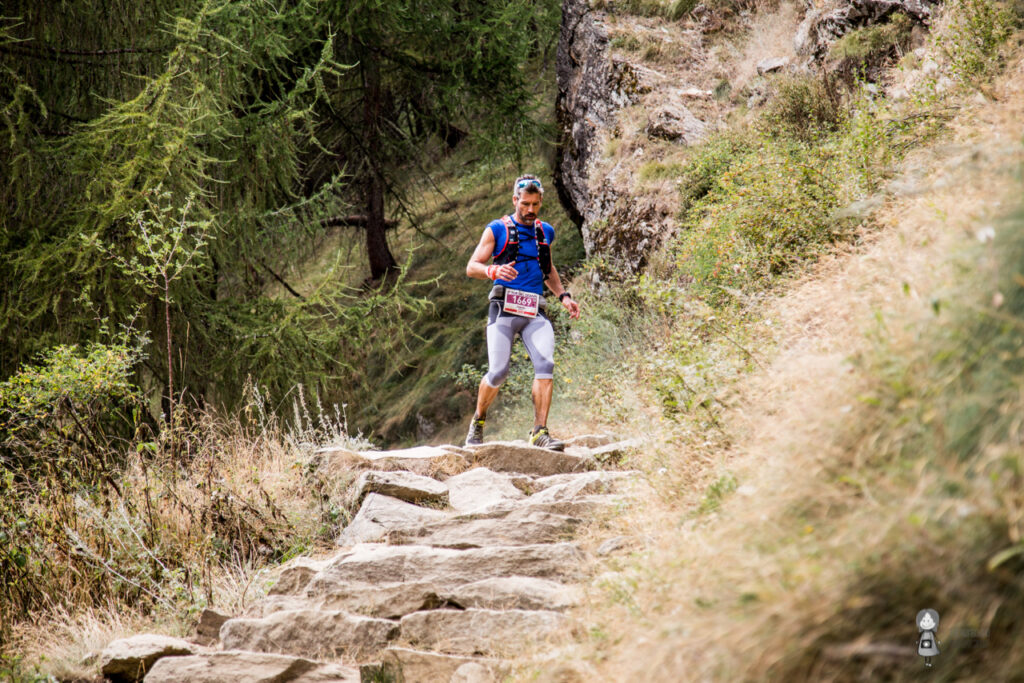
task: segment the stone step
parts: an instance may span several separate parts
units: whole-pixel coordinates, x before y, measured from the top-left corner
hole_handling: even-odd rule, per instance
[[[339,584],[353,581],[366,583],[419,582],[432,582],[449,585],[473,582],[487,578],[518,575],[559,580],[572,580],[582,577],[584,556],[574,545],[567,543],[537,545],[489,547],[477,549],[459,550],[418,545],[390,545],[368,544],[355,547],[338,555],[331,564],[313,578],[306,591],[312,597],[328,594]]]
[[[327,477],[340,477],[354,470],[407,471],[419,475],[442,479],[463,471],[469,467],[469,459],[454,447],[419,446],[414,448],[386,451],[363,451],[359,452],[339,447],[324,448],[316,451],[323,459],[319,467]]]
[[[473,447],[472,464],[488,468],[493,471],[522,473],[543,476],[584,471],[596,468],[596,461],[587,455],[573,455],[530,446],[524,442],[492,442]]]
[[[183,639],[157,634],[140,634],[112,641],[102,651],[99,658],[101,672],[109,679],[115,681],[136,681],[141,679],[146,672],[151,670],[157,661],[164,657],[196,654],[201,648]]]
[[[225,649],[326,658],[346,657],[355,659],[372,657],[385,648],[398,632],[395,621],[355,615],[340,611],[331,611],[311,608],[307,609],[277,611],[263,618],[242,617],[228,620],[221,628],[220,639]]]
[[[426,523],[444,520],[450,517],[450,513],[409,503],[392,497],[376,493],[369,493],[365,498],[358,512],[349,525],[343,529],[337,540],[337,544],[343,546],[351,546],[363,543],[369,543],[383,540],[391,530],[418,526]]]
[[[331,663],[324,663],[293,656],[237,651],[222,651],[201,655],[166,657],[158,661],[144,679],[145,683],[354,683],[361,681],[358,669]]]
[[[476,467],[467,471],[449,478],[445,482],[451,507],[458,513],[470,513],[482,511],[499,504],[526,498],[526,494],[513,483],[513,479],[509,475],[493,471],[485,467]]]
[[[404,471],[382,471],[371,470],[362,472],[352,487],[354,504],[359,504],[368,493],[375,493],[385,495],[413,504],[446,507],[449,501],[447,487],[436,479]]]
[[[447,591],[440,591],[439,596],[444,602],[467,609],[472,608],[499,610],[548,610],[561,611],[580,604],[582,594],[580,587],[533,577],[513,576],[490,578],[468,584],[464,584]]]
[[[398,683],[452,683],[456,681],[471,681],[475,683],[497,683],[504,679],[509,668],[508,663],[500,659],[452,655],[391,646],[384,653],[380,664],[362,666],[361,671],[365,681],[394,681]]]
[[[391,532],[386,538],[390,544],[414,544],[457,549],[542,544],[569,540],[580,519],[527,507],[514,509],[505,515],[490,518],[456,517],[438,522],[433,522]]]
[[[513,656],[538,645],[562,642],[569,634],[570,620],[559,612],[534,610],[444,609],[418,612],[401,618],[401,641],[412,646],[457,655],[482,655]]]

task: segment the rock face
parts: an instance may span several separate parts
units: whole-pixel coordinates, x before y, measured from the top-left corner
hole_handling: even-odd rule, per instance
[[[360,473],[347,494],[351,503],[363,499],[356,516],[340,537],[343,547],[327,558],[296,558],[287,564],[267,597],[236,619],[211,611],[203,616],[201,634],[212,642],[219,639],[221,651],[204,650],[184,641],[146,635],[111,644],[103,658],[103,672],[113,680],[136,680],[144,674],[147,682],[333,683],[378,680],[431,683],[497,683],[512,669],[505,659],[564,642],[574,626],[566,611],[580,602],[581,590],[572,584],[587,575],[587,558],[570,540],[583,518],[622,502],[618,484],[633,474],[596,470],[595,450],[624,447],[603,437],[577,440],[573,453],[556,453],[519,444],[490,444],[467,451],[429,448],[370,453],[335,452],[329,467],[345,462]],[[324,660],[359,663],[359,669]],[[380,470],[381,462],[397,469]]]
[[[920,24],[926,25],[931,21],[933,4],[919,0],[844,0],[829,6],[810,9],[798,28],[793,45],[798,55],[814,60],[821,60],[826,54],[830,45],[841,36],[854,29],[883,21],[896,12],[901,12]]]

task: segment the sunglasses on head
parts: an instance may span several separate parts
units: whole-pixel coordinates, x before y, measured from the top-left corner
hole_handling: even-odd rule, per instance
[[[515,187],[517,192],[526,189],[531,188],[543,192],[543,188],[539,179],[531,179],[521,179],[516,181]]]

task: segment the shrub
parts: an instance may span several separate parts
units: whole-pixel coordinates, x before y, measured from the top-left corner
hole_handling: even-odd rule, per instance
[[[879,56],[887,56],[899,48],[904,47],[908,44],[913,26],[913,21],[904,13],[894,13],[886,23],[871,25],[859,28],[844,35],[829,47],[829,56],[834,59],[844,59],[862,63],[869,61]]]
[[[949,58],[953,73],[962,80],[969,81],[990,77],[999,66],[999,49],[1009,36],[1013,25],[1013,17],[1009,10],[992,0],[953,0],[945,5],[951,21],[939,38],[939,44]]]
[[[707,194],[692,204],[683,221],[683,231],[676,249],[676,264],[683,279],[690,282],[697,294],[715,302],[724,302],[722,287],[763,287],[771,277],[787,271],[795,264],[819,253],[845,231],[845,223],[833,221],[832,215],[841,200],[842,169],[834,157],[822,150],[797,141],[764,141],[733,158],[726,169],[717,176]]]
[[[760,121],[760,126],[763,131],[807,139],[836,130],[845,118],[845,113],[839,96],[832,82],[808,76],[782,76],[775,80],[775,93]]]

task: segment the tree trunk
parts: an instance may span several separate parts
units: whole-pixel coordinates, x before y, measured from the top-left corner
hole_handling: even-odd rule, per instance
[[[367,138],[367,150],[368,154],[365,183],[366,193],[366,243],[371,279],[380,279],[396,268],[397,264],[389,249],[385,235],[386,223],[384,211],[384,184],[380,173],[381,153],[381,133],[379,125],[381,120],[382,96],[379,67],[375,56],[367,55],[363,62],[364,86],[364,127]]]

